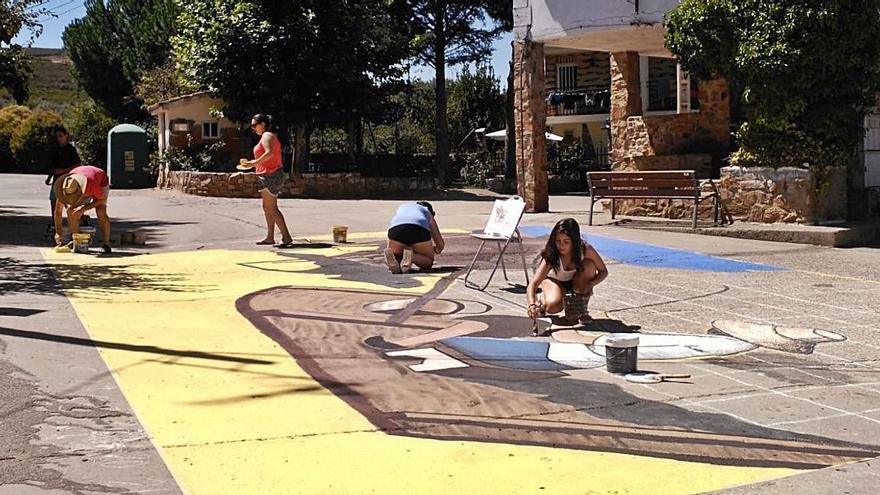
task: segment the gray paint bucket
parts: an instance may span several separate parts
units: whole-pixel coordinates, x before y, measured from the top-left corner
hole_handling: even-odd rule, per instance
[[[605,341],[606,363],[606,368],[609,373],[620,374],[634,373],[637,369],[637,352],[639,340],[639,335],[624,333],[608,334]]]

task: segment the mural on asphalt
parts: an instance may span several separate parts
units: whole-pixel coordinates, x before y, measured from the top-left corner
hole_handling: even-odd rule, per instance
[[[286,349],[311,376],[388,434],[449,440],[454,439],[537,445],[634,454],[727,465],[811,468],[841,463],[871,455],[869,450],[834,440],[763,427],[718,413],[696,412],[668,402],[645,400],[630,392],[625,383],[599,371],[589,369],[604,366],[604,331],[635,330],[619,320],[598,318],[594,330],[567,329],[554,333],[552,340],[526,337],[531,323],[526,317],[499,315],[485,302],[439,298],[435,289],[420,297],[404,297],[400,293],[359,290],[282,287],[255,292],[236,301],[238,310],[259,329]],[[843,338],[834,334],[715,322],[713,333],[701,335],[641,332],[640,359],[719,358],[753,350],[764,344],[779,349],[786,340],[806,343],[787,346],[801,353],[822,340]]]

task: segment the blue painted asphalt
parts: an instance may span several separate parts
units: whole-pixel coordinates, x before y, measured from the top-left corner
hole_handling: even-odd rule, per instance
[[[719,272],[775,271],[785,271],[785,268],[718,257],[695,252],[616,239],[603,236],[582,234],[582,238],[591,244],[603,258],[612,259],[622,263],[648,267]],[[544,226],[520,226],[519,230],[523,234],[536,237],[548,236],[553,228]]]

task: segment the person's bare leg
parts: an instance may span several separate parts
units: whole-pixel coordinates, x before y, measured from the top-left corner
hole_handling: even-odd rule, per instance
[[[586,298],[588,307],[589,300],[592,296],[592,292],[591,283],[597,274],[597,270],[594,263],[586,258],[583,262],[583,269],[575,274],[572,281],[573,291],[577,294],[581,295]],[[587,323],[592,319],[588,311],[578,318],[581,323]]]
[[[96,215],[97,215],[102,236],[103,244],[109,246],[110,244],[110,220],[107,211],[107,205],[104,205],[96,207]]]
[[[394,240],[388,239],[387,245],[387,249],[390,249],[394,254],[398,261],[400,260],[402,256],[403,250],[410,247],[399,242]]]
[[[273,215],[273,219],[274,223],[279,229],[282,235],[282,243],[291,243],[293,240],[291,235],[289,231],[284,217],[278,206],[276,196],[272,196]]]
[[[67,210],[68,224],[71,235],[79,232],[79,227],[82,213],[77,213],[72,210],[74,209],[69,207]]]
[[[417,243],[412,246],[412,262],[422,270],[426,270],[431,268],[433,264],[435,254],[433,250],[433,245],[431,241],[427,241],[423,242]]]
[[[562,311],[564,307],[564,296],[563,289],[556,283],[550,280],[543,280],[540,286],[542,292],[543,308],[548,313],[558,313]]]
[[[267,232],[266,237],[262,240],[257,242],[257,244],[275,244],[274,235],[275,225],[273,207],[271,207],[271,202],[274,198],[267,189],[260,190],[262,201],[262,206],[267,227]]]

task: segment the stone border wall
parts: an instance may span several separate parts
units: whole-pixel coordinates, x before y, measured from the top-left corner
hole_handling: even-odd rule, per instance
[[[285,181],[280,197],[347,198],[374,197],[397,193],[409,193],[415,191],[431,191],[439,188],[439,181],[432,177],[405,178],[395,177],[364,177],[357,173],[300,174]],[[157,187],[161,189],[174,189],[193,195],[217,197],[252,198],[259,197],[257,176],[251,172],[223,173],[179,171],[166,171],[159,174]]]
[[[721,179],[715,182],[720,197],[726,211],[734,220],[763,223],[812,223],[833,222],[847,219],[846,169],[842,167],[830,169],[820,194],[816,193],[817,179],[812,171],[808,169],[785,167],[777,169],[752,167],[748,168],[729,166],[721,169]],[[616,200],[616,213],[621,215],[662,217],[674,219],[690,219],[693,211],[693,201],[661,199]],[[713,202],[706,199],[699,208],[698,218],[702,220],[713,220]],[[701,188],[704,192],[712,191],[711,184],[703,180]]]
[[[761,167],[744,167],[730,166],[721,169],[721,178],[718,184],[718,189],[727,211],[737,220],[768,223],[813,223],[845,220],[847,215],[846,171],[843,166],[829,170],[822,186],[817,189],[817,178],[813,170],[800,168],[784,167],[776,169]]]

